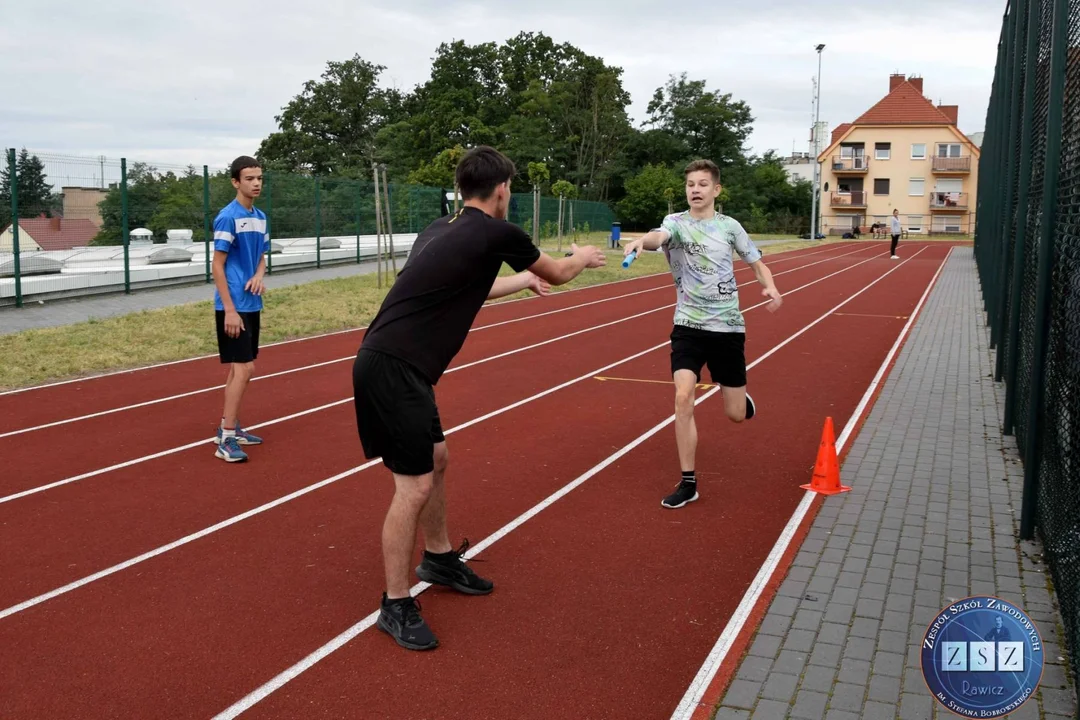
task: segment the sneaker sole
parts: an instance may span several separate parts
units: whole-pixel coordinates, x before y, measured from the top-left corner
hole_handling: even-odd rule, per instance
[[[215,456],[226,461],[231,463],[236,462],[242,462],[247,460],[247,457],[230,457],[220,452],[215,452]]]
[[[471,595],[483,595],[490,594],[494,588],[486,590],[473,588],[459,583],[453,580],[445,580],[429,572],[422,565],[416,567],[415,571],[418,577],[425,582],[435,585],[450,587],[459,592]]]
[[[438,638],[434,639],[432,644],[428,645],[422,645],[414,643],[410,643],[396,635],[390,627],[384,623],[381,613],[376,623],[378,628],[393,638],[397,644],[407,649],[420,651],[436,649],[439,645]]]
[[[255,442],[250,441],[237,437],[237,443],[240,445],[244,445],[248,446],[259,445],[263,444],[262,440]],[[222,442],[220,438],[215,438],[214,443],[220,446],[221,442]]]
[[[689,503],[697,501],[699,498],[699,494],[695,491],[695,495],[691,498],[676,505],[670,505],[663,501],[662,502],[662,507],[669,509],[677,509],[683,507]]]

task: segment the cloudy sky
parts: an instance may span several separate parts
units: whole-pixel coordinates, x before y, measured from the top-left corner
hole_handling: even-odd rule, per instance
[[[297,0],[264,0],[260,3],[144,0],[0,0],[0,144],[40,152],[148,160],[160,164],[225,166],[235,155],[255,152],[260,140],[275,129],[274,115],[310,80],[320,76],[328,60],[345,60],[355,54],[386,67],[384,82],[406,90],[426,80],[435,48],[443,41],[503,41],[522,31],[540,31],[623,68],[634,121],[640,121],[652,92],[671,74],[683,72],[750,104],[755,120],[750,145],[755,152],[805,150],[811,118],[812,79],[817,71],[816,45],[824,42],[821,118],[832,128],[857,116],[887,93],[890,72],[923,75],[926,93],[933,101],[959,105],[959,128],[967,134],[983,130],[1004,0],[920,0],[851,2],[847,0],[755,0],[751,2],[643,2],[636,0],[479,0],[472,2],[420,0],[322,0],[305,10]]]

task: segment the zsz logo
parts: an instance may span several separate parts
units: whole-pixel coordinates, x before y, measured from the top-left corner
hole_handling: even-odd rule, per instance
[[[1043,649],[1039,633],[1031,619],[1019,608],[993,597],[977,596],[960,601],[943,609],[929,626],[923,638],[921,655],[923,675],[929,689],[943,706],[961,717],[996,718],[1013,712],[1031,697],[1040,682],[1043,665]]]

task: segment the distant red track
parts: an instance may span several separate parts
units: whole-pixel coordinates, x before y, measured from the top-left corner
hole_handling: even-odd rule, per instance
[[[407,653],[375,629],[369,629],[254,705],[254,717],[667,717],[672,712],[801,498],[826,414],[846,423],[915,304],[948,251],[948,245],[907,243],[904,254],[922,253],[899,268],[879,242],[839,246],[776,266],[775,272],[825,259],[777,278],[783,292],[847,269],[787,298],[781,312],[748,311],[747,355],[751,362],[883,274],[892,273],[750,371],[748,381],[762,414],[740,427],[726,421],[719,399],[698,406],[702,500],[681,511],[664,511],[659,502],[678,479],[673,430],[665,428],[482,552],[477,570],[496,581],[496,593],[478,599],[430,589],[420,599],[443,647],[432,653]],[[384,468],[375,466],[1,618],[0,717],[210,717],[246,697],[376,609],[383,582],[378,533],[392,489]],[[350,402],[268,426],[249,463],[226,467],[204,444],[0,504],[0,612],[363,464]],[[607,370],[608,382],[586,379],[451,435],[450,532],[476,544],[668,417],[673,405],[667,354],[663,347]],[[0,439],[6,467],[0,495],[19,492],[210,437],[221,398],[215,391]],[[448,374],[437,389],[445,427],[453,427],[665,342],[672,323],[669,308]],[[0,396],[0,433],[209,387],[223,377],[217,359],[205,359]],[[471,335],[455,367],[663,306],[675,300],[670,289],[659,290],[488,329]],[[254,383],[244,411],[251,425],[349,397],[350,361]],[[671,288],[669,278],[656,277],[484,309],[478,327],[651,288]],[[355,332],[267,348],[257,365],[263,374],[351,356],[363,333]],[[744,309],[762,300],[753,283],[740,291]]]

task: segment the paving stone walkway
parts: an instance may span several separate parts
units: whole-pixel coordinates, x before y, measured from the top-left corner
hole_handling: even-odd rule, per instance
[[[931,697],[920,670],[920,642],[930,621],[947,604],[970,595],[989,594],[1017,603],[1034,619],[1044,640],[1046,663],[1038,695],[1008,717],[1064,720],[1078,717],[1076,694],[1064,665],[1059,615],[1037,544],[1017,541],[1024,475],[1014,438],[1001,436],[1004,387],[992,379],[993,361],[971,247],[954,250],[842,468],[842,479],[853,491],[826,499],[716,713],[718,720],[755,719],[854,720],[956,718]]]

